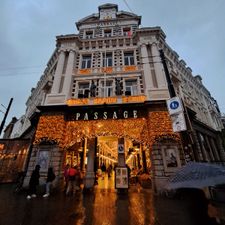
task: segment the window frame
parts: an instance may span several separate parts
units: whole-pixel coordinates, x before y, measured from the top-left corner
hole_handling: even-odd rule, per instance
[[[81,65],[81,69],[90,69],[91,68],[92,56],[93,55],[82,55]]]
[[[125,82],[125,95],[132,96],[134,96],[139,94],[138,87],[138,81],[135,77],[134,79],[126,79]],[[131,85],[126,84],[129,82],[132,82]],[[130,91],[131,94],[129,95],[126,93],[128,92]],[[128,90],[129,89],[131,90]]]
[[[135,65],[134,52],[132,51],[128,51],[130,52],[124,52],[124,65],[127,66]]]
[[[112,67],[113,65],[113,56],[112,52],[105,52],[107,53],[103,53],[102,66],[105,67]]]

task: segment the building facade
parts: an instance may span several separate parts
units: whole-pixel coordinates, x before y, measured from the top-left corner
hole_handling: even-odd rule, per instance
[[[67,164],[80,166],[85,172],[85,185],[88,189],[93,186],[97,169],[103,164],[124,166],[126,164],[133,169],[142,168],[142,171],[151,175],[154,187],[158,191],[162,189],[169,176],[189,160],[215,162],[225,161],[225,156],[220,134],[223,127],[217,103],[204,86],[200,75],[194,76],[184,60],[180,60],[178,54],[166,44],[166,36],[160,27],[148,27],[140,28],[141,17],[129,12],[119,11],[116,4],[105,4],[98,7],[98,12],[84,18],[76,23],[78,33],[56,36],[56,48],[36,88],[32,89],[32,93],[27,102],[27,108],[24,125],[26,130],[29,126],[29,120],[33,114],[38,112],[38,121],[26,179],[24,183],[28,183],[31,172],[36,164],[41,164],[41,175],[46,177],[47,167],[53,166],[60,182],[63,168]],[[174,132],[173,123],[167,109],[166,100],[171,98],[168,86],[168,77],[165,72],[160,51],[164,52],[169,73],[169,78],[172,82],[175,93],[183,102],[184,114],[187,130]]]

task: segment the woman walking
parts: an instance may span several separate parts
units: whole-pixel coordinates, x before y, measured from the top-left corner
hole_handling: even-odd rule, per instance
[[[46,192],[43,196],[44,198],[49,196],[50,194],[50,190],[52,183],[53,182],[55,178],[55,173],[54,175],[53,169],[51,166],[48,170],[47,178],[46,183]]]
[[[27,197],[27,199],[31,199],[32,197],[35,198],[36,196],[36,186],[39,185],[39,180],[40,176],[39,172],[40,168],[40,165],[36,165],[35,168],[32,173],[29,183],[29,193]]]

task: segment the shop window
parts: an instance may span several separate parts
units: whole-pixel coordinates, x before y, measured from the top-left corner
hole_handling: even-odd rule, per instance
[[[82,69],[91,68],[91,55],[84,55],[82,58],[82,62],[81,67]]]
[[[130,65],[134,65],[134,53],[132,52],[125,52],[124,55],[124,64],[128,66]]]

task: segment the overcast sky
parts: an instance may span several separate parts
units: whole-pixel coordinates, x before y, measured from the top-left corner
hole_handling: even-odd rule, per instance
[[[14,115],[18,118],[24,114],[26,109],[25,103],[29,96],[31,88],[35,87],[46,66],[49,59],[55,48],[55,36],[68,34],[77,33],[75,22],[93,13],[97,13],[99,4],[112,3],[118,4],[120,10],[131,11],[142,17],[142,27],[161,26],[167,37],[166,40],[170,47],[177,52],[181,59],[183,59],[192,70],[194,75],[198,74],[202,76],[205,87],[210,91],[212,96],[216,99],[222,112],[225,112],[225,28],[225,0],[159,0],[155,1],[151,0],[131,0],[121,1],[112,0],[110,1],[102,0],[1,0],[0,5],[0,103],[7,107],[11,97],[14,98],[6,124],[10,121]],[[4,114],[0,112],[0,122],[2,121]],[[0,105],[0,110],[4,112],[4,107]]]

